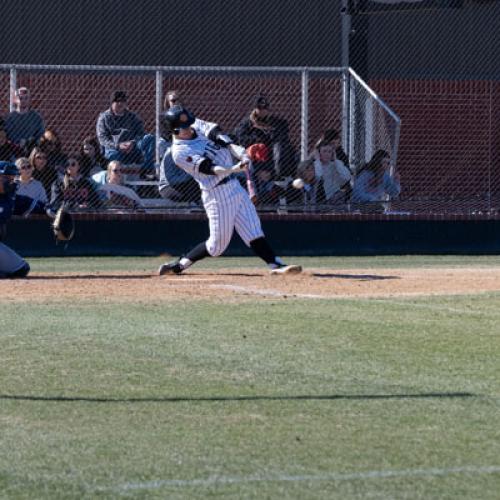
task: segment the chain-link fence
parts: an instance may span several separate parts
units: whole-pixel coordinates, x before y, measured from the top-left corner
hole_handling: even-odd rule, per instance
[[[372,207],[371,200],[359,199],[357,204],[351,205],[351,195],[356,189],[356,178],[377,151],[383,149],[392,162],[391,177],[394,178],[399,138],[399,118],[352,70],[336,68],[124,68],[16,66],[5,69],[0,76],[4,85],[4,105],[12,110],[5,118],[6,141],[13,147],[9,159],[17,159],[21,173],[19,184],[20,213],[33,210],[34,206],[22,198],[33,195],[36,182],[42,184],[46,196],[34,197],[35,211],[41,211],[43,202],[53,212],[63,203],[73,211],[132,210],[201,210],[199,188],[187,174],[173,164],[169,151],[171,136],[162,124],[166,96],[173,92],[200,118],[217,123],[248,151],[254,144],[264,144],[267,157],[254,161],[251,172],[257,191],[258,210],[287,212],[314,211],[343,211]],[[103,113],[117,114],[110,110],[112,103],[124,100],[140,126],[140,137],[122,135],[126,130],[102,130],[108,126]],[[117,145],[123,139],[136,139],[137,154],[122,154]],[[255,100],[264,97],[266,104],[266,116],[260,116]],[[303,178],[306,187],[295,189],[292,182],[297,177]],[[387,200],[387,192],[381,194],[379,202]],[[240,182],[246,186],[243,174]]]

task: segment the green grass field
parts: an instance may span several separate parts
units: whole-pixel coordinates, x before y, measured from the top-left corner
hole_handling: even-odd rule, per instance
[[[224,498],[267,499],[500,499],[500,292],[471,295],[388,299],[278,300],[257,297],[251,302],[226,304],[219,300],[171,301],[168,296],[148,298],[148,303],[76,301],[69,296],[46,302],[13,302],[0,295],[0,499],[130,498],[187,499]],[[500,257],[294,258],[300,264],[326,268],[479,267],[500,267]],[[29,259],[34,272],[123,270],[152,271],[161,260],[155,258]],[[218,259],[198,264],[213,267],[256,266],[256,259]]]

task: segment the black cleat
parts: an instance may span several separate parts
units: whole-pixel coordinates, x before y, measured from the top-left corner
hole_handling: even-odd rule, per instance
[[[158,273],[160,277],[161,276],[167,274],[181,274],[184,270],[182,266],[181,267],[180,262],[181,261],[178,260],[163,264],[159,267]]]

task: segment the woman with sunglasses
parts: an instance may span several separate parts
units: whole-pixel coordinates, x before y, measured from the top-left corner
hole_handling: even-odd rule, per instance
[[[48,200],[46,192],[41,182],[33,178],[33,168],[27,158],[22,157],[17,159],[15,163],[18,169],[19,173],[17,180],[18,185],[16,195],[14,213],[16,214],[45,213],[45,206]]]
[[[48,165],[54,169],[58,173],[63,173],[65,165],[67,161],[67,156],[62,149],[62,142],[57,132],[52,129],[46,129],[43,134],[39,142],[40,147],[46,154]]]
[[[106,167],[106,161],[101,151],[100,144],[95,136],[86,136],[81,144],[80,151],[80,156],[81,172],[85,177],[89,177],[104,170]]]
[[[50,165],[48,163],[47,155],[41,147],[35,146],[32,150],[29,157],[29,162],[32,167],[32,174],[34,179],[41,182],[47,194],[51,192],[51,187],[58,177],[56,170]]]
[[[142,201],[135,191],[125,185],[122,165],[120,161],[116,160],[113,160],[109,162],[105,178],[105,182],[99,184],[99,193],[103,195],[105,205],[110,208],[121,208],[136,209],[142,207]]]
[[[78,155],[74,154],[69,156],[63,177],[54,182],[51,189],[51,194],[49,214],[54,215],[64,202],[65,209],[79,210],[78,209],[98,208],[101,204],[100,199],[95,184],[88,178],[81,175]]]

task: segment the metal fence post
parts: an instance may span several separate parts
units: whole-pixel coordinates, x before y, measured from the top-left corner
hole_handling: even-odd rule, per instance
[[[155,123],[156,127],[155,134],[155,161],[156,165],[160,165],[161,160],[160,155],[160,149],[161,127],[160,121],[161,119],[162,105],[163,95],[162,97],[163,89],[163,75],[162,71],[156,71],[155,92],[156,97],[155,110]]]
[[[10,69],[10,87],[9,104],[9,108],[10,112],[14,111],[15,109],[14,98],[15,92],[17,88],[17,69],[14,67]]]
[[[350,105],[350,77],[349,73],[348,68],[345,68],[342,73],[342,123],[341,138],[343,151],[350,152],[350,121],[349,119],[350,113],[349,109]]]
[[[309,99],[308,95],[309,91],[309,74],[307,70],[302,71],[302,91],[301,114],[301,160],[307,159],[308,155],[308,125]]]

